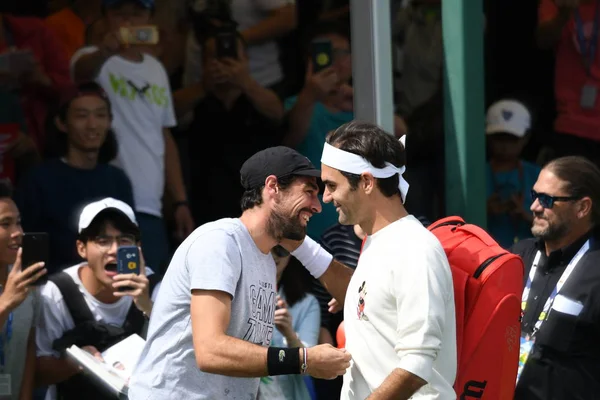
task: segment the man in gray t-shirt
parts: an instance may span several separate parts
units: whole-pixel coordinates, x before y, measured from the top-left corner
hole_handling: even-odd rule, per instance
[[[245,192],[242,198],[242,216],[237,219],[223,219],[203,225],[190,235],[176,251],[164,278],[152,312],[146,345],[130,383],[129,400],[161,399],[256,399],[260,376],[305,373],[320,378],[333,378],[344,373],[350,364],[350,355],[329,345],[316,346],[309,349],[269,347],[274,328],[273,319],[276,302],[276,268],[269,250],[285,239],[302,240],[306,234],[306,225],[313,214],[321,211],[316,178],[321,174],[305,157],[287,147],[277,147],[264,150],[254,155],[242,166],[241,177]]]

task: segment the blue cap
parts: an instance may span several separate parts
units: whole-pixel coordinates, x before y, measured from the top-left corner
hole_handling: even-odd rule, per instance
[[[143,7],[147,9],[151,9],[154,8],[155,2],[154,0],[102,0],[102,2],[103,6],[108,7],[113,7],[122,3],[127,2],[131,2],[136,3]]]

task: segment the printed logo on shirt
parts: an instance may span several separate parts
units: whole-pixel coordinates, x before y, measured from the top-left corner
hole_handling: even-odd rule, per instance
[[[264,346],[269,346],[271,341],[274,327],[273,326],[274,314],[276,306],[276,293],[271,283],[261,281],[258,285],[251,285],[249,290],[250,296],[250,301],[252,305],[251,312],[251,316],[248,320],[248,327],[243,339],[252,343]]]
[[[357,313],[358,319],[363,320],[368,320],[368,318],[365,314],[364,312],[365,306],[365,301],[367,293],[366,286],[366,281],[362,281],[364,282],[360,285],[358,292],[359,292],[359,298],[357,308]]]
[[[168,92],[166,87],[162,87],[152,83],[147,83],[143,85],[135,85],[125,77],[109,73],[111,88],[115,94],[126,100],[133,101],[139,98],[145,99],[152,104],[166,109],[169,105],[169,99]]]

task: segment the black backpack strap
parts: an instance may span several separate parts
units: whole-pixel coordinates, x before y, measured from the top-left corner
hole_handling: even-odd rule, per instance
[[[130,334],[137,333],[135,334],[140,334],[144,326],[145,318],[142,312],[136,307],[135,303],[132,302],[124,323],[123,329]],[[156,286],[161,280],[160,275],[155,273],[148,276],[147,278],[149,282],[149,296],[152,297],[154,290]]]
[[[63,299],[72,318],[75,326],[77,326],[87,321],[95,321],[94,317],[77,285],[67,273],[63,272],[59,272],[49,277],[49,281],[53,282],[57,286],[63,297]]]

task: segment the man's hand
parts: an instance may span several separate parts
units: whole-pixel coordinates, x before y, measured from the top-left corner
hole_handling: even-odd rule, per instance
[[[346,369],[350,367],[351,355],[344,349],[337,349],[329,344],[315,346],[307,349],[307,372],[310,376],[321,379],[333,379],[345,373]]]
[[[219,61],[221,67],[224,72],[228,77],[228,81],[243,91],[244,91],[248,88],[252,81],[252,77],[250,76],[248,67],[248,63],[247,59],[238,60],[236,59],[226,58]]]
[[[328,312],[332,313],[333,314],[337,313],[342,310],[342,306],[339,303],[335,298],[331,298],[333,299],[329,301],[328,306]]]
[[[93,356],[97,359],[102,362],[104,362],[104,360],[99,350],[97,349],[93,346],[85,346],[81,349],[87,352]]]
[[[312,63],[309,62],[305,82],[305,90],[307,90],[316,101],[322,101],[339,86],[339,79],[333,67],[329,67],[314,74],[312,68],[313,68]]]
[[[131,296],[137,308],[148,316],[150,315],[153,304],[150,297],[149,288],[149,283],[145,271],[145,261],[141,249],[140,250],[140,274],[121,274],[114,276],[113,288],[118,289],[112,294],[117,297]],[[122,287],[127,287],[132,289],[125,291],[119,291],[117,290]]]
[[[211,60],[206,66],[206,68],[203,72],[203,81],[206,88],[211,88],[216,85],[225,83],[230,81],[231,78],[229,74],[229,71],[223,68],[223,64],[216,60]]]
[[[99,49],[105,57],[109,57],[116,54],[121,50],[125,48],[125,46],[119,33],[115,31],[110,31],[106,33],[102,41],[99,45]]]
[[[287,303],[282,299],[278,295],[277,302],[277,308],[274,314],[274,323],[279,332],[281,332],[286,338],[295,334],[292,323],[292,317],[288,310]]]
[[[179,241],[183,241],[188,236],[192,233],[195,228],[195,224],[189,207],[188,205],[180,205],[175,209],[174,216],[176,227],[176,237]]]
[[[45,263],[41,262],[32,265],[23,270],[22,269],[21,262],[22,248],[19,248],[15,262],[11,270],[8,275],[7,281],[3,291],[0,297],[0,304],[8,310],[12,310],[19,306],[27,297],[30,291],[32,284],[48,272],[44,267]]]

